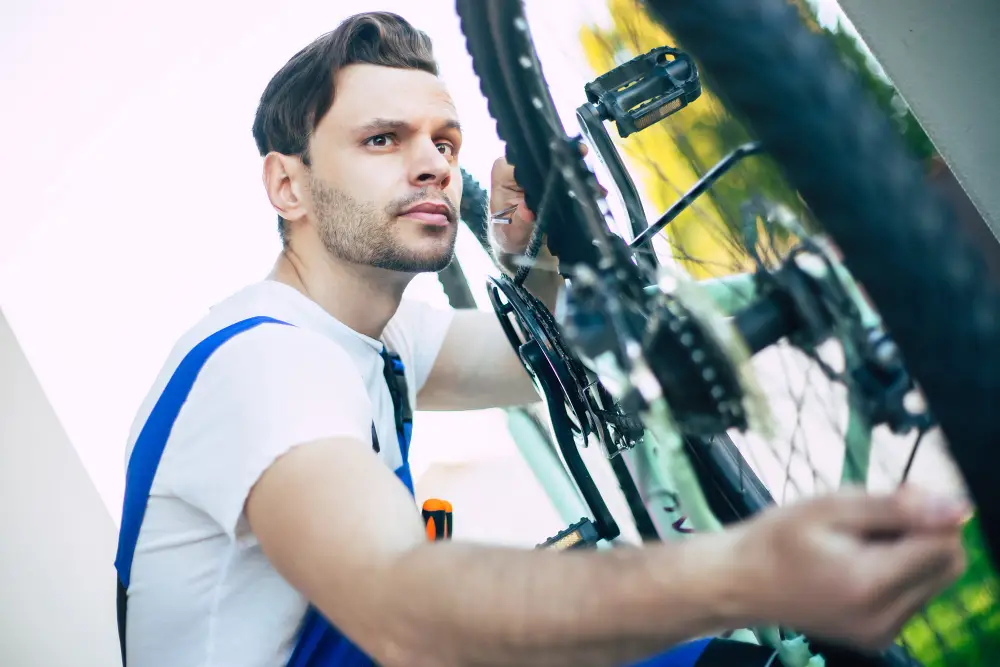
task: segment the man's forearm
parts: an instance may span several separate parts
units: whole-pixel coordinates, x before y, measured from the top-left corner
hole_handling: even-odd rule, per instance
[[[492,548],[442,542],[420,546],[400,557],[380,577],[378,604],[383,622],[382,646],[374,656],[387,666],[458,665],[531,665],[617,666],[644,658],[685,640],[741,625],[735,597],[724,589],[734,573],[728,571],[726,535],[699,536],[684,543],[598,552],[550,552]]]
[[[550,254],[547,247],[543,244],[535,260],[535,265],[526,277],[524,285],[529,292],[544,303],[550,311],[554,310],[560,289],[564,282],[563,278],[558,272],[558,260]],[[516,255],[503,254],[493,250],[498,262],[503,270],[510,276],[515,276],[517,269],[515,262]]]
[[[563,277],[555,270],[541,269],[535,269],[530,272],[525,281],[525,286],[529,292],[543,302],[550,312],[554,311],[560,290],[564,283]]]

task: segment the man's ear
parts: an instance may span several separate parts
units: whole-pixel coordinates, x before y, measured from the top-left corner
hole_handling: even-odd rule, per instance
[[[291,221],[303,218],[306,214],[303,186],[307,168],[298,156],[291,156],[272,151],[265,156],[263,163],[262,180],[270,202],[277,213],[286,220]]]

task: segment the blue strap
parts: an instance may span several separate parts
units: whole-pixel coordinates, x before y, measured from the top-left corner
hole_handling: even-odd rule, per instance
[[[697,667],[698,662],[708,645],[712,642],[714,638],[703,638],[681,644],[655,656],[633,664],[632,667]]]
[[[128,462],[122,517],[115,566],[120,580],[124,587],[128,588],[135,548],[146,509],[152,483],[175,420],[189,394],[200,371],[211,355],[223,344],[236,335],[264,323],[289,324],[271,317],[259,316],[237,322],[213,334],[196,345],[181,361],[153,408],[138,437]]]
[[[396,425],[397,437],[403,464],[407,464],[409,445],[412,434],[412,410],[410,406],[404,366],[399,356],[393,353],[389,353],[384,346],[380,354],[383,360],[385,379],[392,399],[395,425]]]
[[[305,617],[296,646],[288,662],[286,667],[374,667],[374,661],[333,627],[319,611],[310,606]]]

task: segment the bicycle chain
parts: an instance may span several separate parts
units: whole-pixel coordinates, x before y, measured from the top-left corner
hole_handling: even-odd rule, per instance
[[[730,428],[745,429],[747,425],[747,416],[744,404],[747,388],[741,377],[739,355],[727,347],[725,341],[712,332],[712,313],[702,313],[693,300],[681,294],[662,294],[660,306],[654,311],[646,336],[644,347],[669,403],[676,407],[675,417],[681,430],[690,435],[715,435]],[[668,363],[677,364],[674,368],[655,363],[658,356],[674,356]],[[670,378],[682,378],[694,381],[681,386],[677,379],[671,382]],[[691,367],[685,372],[680,363],[690,363]],[[672,350],[663,348],[665,343],[677,346]]]

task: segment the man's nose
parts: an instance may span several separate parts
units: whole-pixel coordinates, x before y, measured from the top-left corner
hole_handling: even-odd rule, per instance
[[[411,167],[411,179],[415,184],[420,186],[437,185],[442,188],[447,187],[451,177],[451,165],[448,159],[439,149],[436,143],[430,140],[418,142],[414,149]]]

